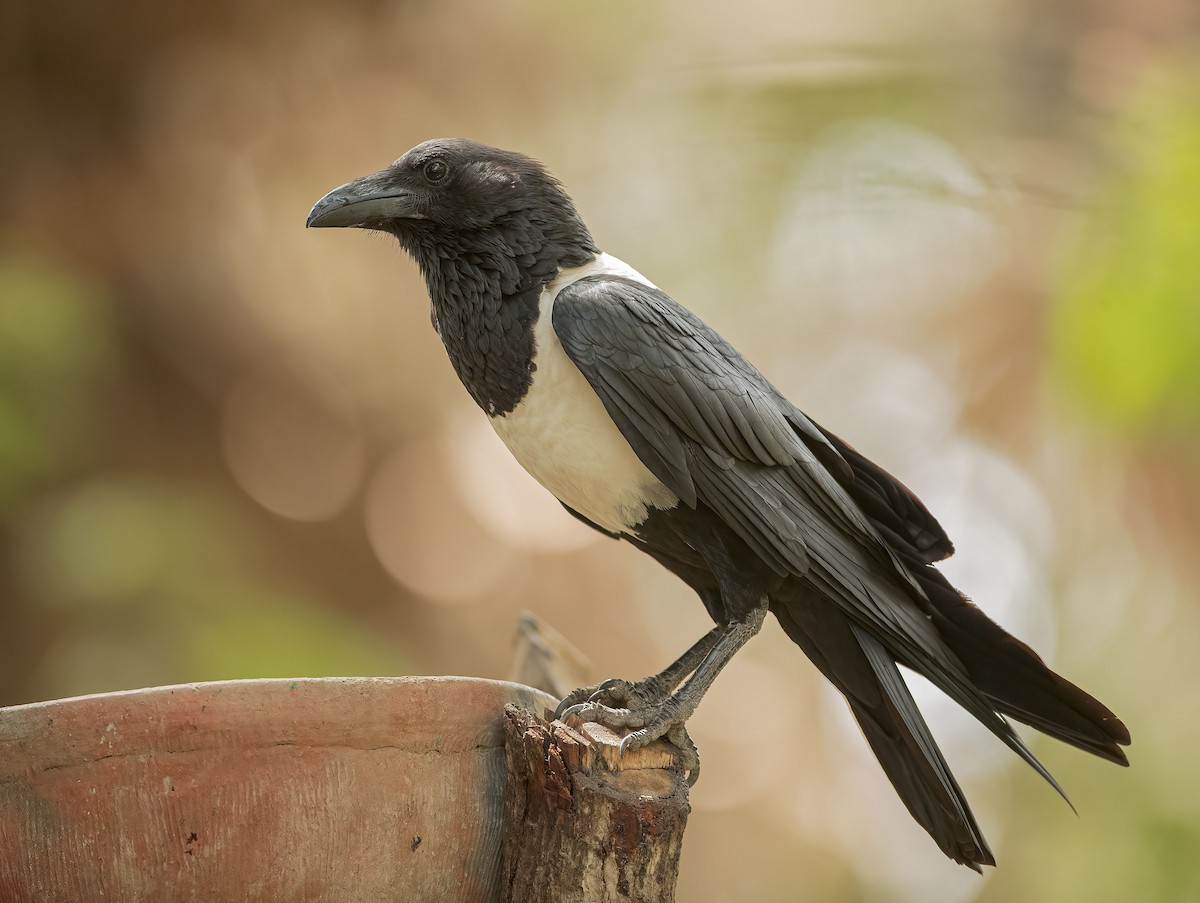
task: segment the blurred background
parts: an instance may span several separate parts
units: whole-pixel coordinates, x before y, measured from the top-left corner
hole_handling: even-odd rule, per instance
[[[706,762],[682,859],[681,901],[1200,901],[1200,604],[1200,6],[1190,0],[919,0],[556,3],[549,0],[358,2],[15,0],[0,8],[0,705],[182,681],[266,676],[404,674],[506,675],[518,612],[533,609],[588,653],[599,676],[654,673],[708,628],[701,603],[650,560],[575,523],[512,462],[458,383],[428,322],[428,303],[415,268],[390,240],[352,231],[305,232],[306,211],[327,189],[382,166],[424,138],[459,134],[536,155],[566,182],[598,241],[717,326],[802,408],[913,486],[948,529],[960,551],[944,568],[966,593],[1124,718],[1135,738],[1128,772],[1037,737],[1031,742],[1074,799],[1078,818],[1034,774],[925,686],[916,690],[1002,865],[982,878],[948,862],[900,806],[837,695],[772,624],[724,672],[690,726]]]

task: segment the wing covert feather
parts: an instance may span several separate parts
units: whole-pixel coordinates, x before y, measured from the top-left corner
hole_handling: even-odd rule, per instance
[[[661,291],[634,280],[616,276],[592,276],[568,285],[557,294],[552,313],[554,331],[564,350],[592,386],[641,461],[690,507],[701,501],[713,509],[765,562],[782,575],[808,572],[813,529],[851,537],[869,556],[903,578],[918,608],[928,604],[911,573],[885,541],[844,484],[855,479],[855,471],[830,439],[717,333]]]

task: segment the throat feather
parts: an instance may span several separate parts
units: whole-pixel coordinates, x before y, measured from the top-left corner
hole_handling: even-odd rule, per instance
[[[411,224],[397,237],[420,266],[432,301],[431,319],[455,370],[471,397],[490,416],[500,416],[513,410],[529,390],[535,365],[535,331],[542,288],[564,267],[579,266],[597,253],[589,241],[577,242],[569,249],[526,222],[513,221],[470,232],[449,229],[427,222]]]

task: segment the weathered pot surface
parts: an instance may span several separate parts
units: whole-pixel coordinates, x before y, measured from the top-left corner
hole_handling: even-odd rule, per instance
[[[507,682],[451,677],[233,680],[112,693],[0,709],[0,900],[10,903],[265,901],[280,903],[327,901],[487,901],[499,899],[500,835],[504,801],[503,708],[509,701],[538,712],[555,702],[540,691]]]

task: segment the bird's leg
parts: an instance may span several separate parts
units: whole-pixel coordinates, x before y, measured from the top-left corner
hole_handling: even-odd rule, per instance
[[[698,757],[683,727],[718,674],[742,646],[760,631],[767,611],[767,601],[764,596],[759,604],[741,618],[731,621],[716,629],[717,637],[694,672],[677,691],[660,701],[643,703],[630,708],[613,708],[592,702],[573,705],[563,712],[563,717],[576,716],[585,721],[594,721],[615,729],[636,728],[622,740],[621,752],[642,748],[660,737],[667,736],[683,753],[686,768],[692,772],[692,783],[698,770]]]
[[[664,701],[686,676],[692,673],[718,640],[722,630],[721,626],[715,626],[662,672],[635,682],[612,678],[593,685],[576,689],[566,695],[557,707],[555,717],[562,719],[572,714],[584,703],[592,702],[614,708],[621,707],[627,708]]]

